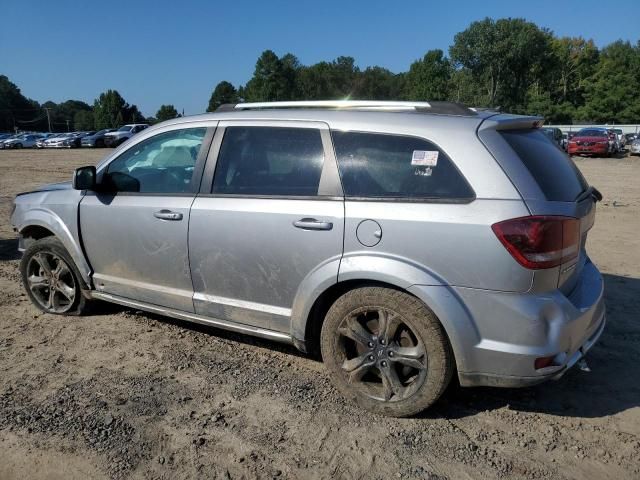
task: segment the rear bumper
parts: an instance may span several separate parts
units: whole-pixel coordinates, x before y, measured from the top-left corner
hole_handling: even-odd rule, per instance
[[[460,382],[462,386],[486,386],[519,387],[533,385],[552,379],[558,379],[590,350],[602,334],[606,322],[605,315],[603,280],[599,271],[591,262],[587,262],[573,291],[568,296],[557,290],[541,294],[524,294],[481,291],[470,289],[456,289],[467,308],[472,314],[480,341],[473,345],[459,374]],[[543,357],[554,357],[550,366],[536,370],[534,366],[535,359]]]

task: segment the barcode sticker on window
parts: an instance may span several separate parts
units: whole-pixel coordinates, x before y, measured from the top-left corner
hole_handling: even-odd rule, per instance
[[[421,166],[436,167],[437,163],[439,151],[433,151],[413,150],[411,165],[416,166]]]

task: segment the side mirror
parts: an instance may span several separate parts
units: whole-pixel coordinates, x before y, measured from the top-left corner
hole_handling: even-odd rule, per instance
[[[96,186],[96,170],[95,166],[87,166],[83,167],[77,168],[74,172],[72,184],[73,188],[77,190],[94,190]]]

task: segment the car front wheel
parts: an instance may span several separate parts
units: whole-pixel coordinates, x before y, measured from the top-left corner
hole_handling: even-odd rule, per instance
[[[82,281],[73,261],[60,241],[54,237],[45,237],[32,243],[26,250],[21,261],[20,268],[25,289],[31,301],[41,310],[47,313],[58,314],[82,314],[86,309],[87,302],[82,293]]]
[[[453,374],[453,356],[446,336],[437,318],[420,300],[404,292],[380,287],[364,287],[349,291],[337,300],[328,311],[321,332],[321,352],[334,384],[343,395],[371,412],[397,417],[411,416],[431,406],[443,393]]]

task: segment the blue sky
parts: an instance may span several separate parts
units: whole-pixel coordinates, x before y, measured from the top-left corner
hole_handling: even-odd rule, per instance
[[[6,0],[0,7],[0,74],[6,74],[29,97],[42,102],[49,100],[59,102],[71,98],[92,102],[103,90],[116,88],[129,103],[137,104],[145,115],[153,115],[161,104],[170,103],[189,114],[205,111],[212,88],[221,80],[228,80],[236,85],[244,83],[251,77],[257,57],[264,49],[273,49],[279,56],[290,51],[304,64],[333,59],[340,55],[353,56],[359,66],[381,65],[395,72],[407,70],[410,64],[430,49],[439,48],[446,52],[456,33],[466,28],[470,22],[487,17],[522,17],[554,31],[556,35],[592,37],[599,47],[621,38],[637,43],[640,30],[637,25],[639,7],[638,0],[617,0],[612,3],[591,0],[483,1],[351,1],[345,0],[299,1],[109,0],[100,2]]]

